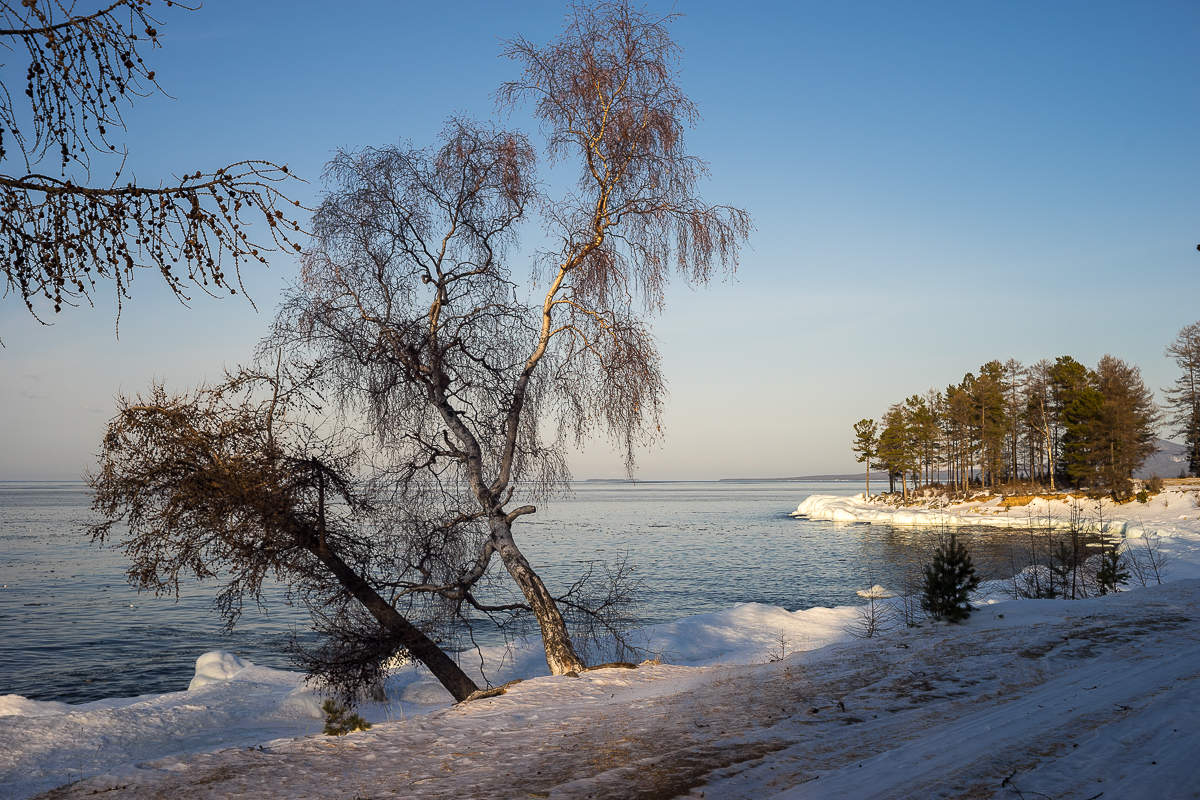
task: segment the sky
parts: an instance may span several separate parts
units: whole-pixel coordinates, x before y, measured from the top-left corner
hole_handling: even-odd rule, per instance
[[[680,13],[671,30],[681,49],[680,81],[702,115],[688,142],[712,169],[703,197],[748,209],[756,227],[737,273],[700,288],[674,284],[655,326],[669,387],[662,443],[641,454],[638,478],[772,477],[858,470],[849,449],[852,424],[913,393],[948,385],[990,359],[1030,362],[1067,353],[1092,366],[1106,352],[1138,365],[1153,390],[1169,385],[1176,372],[1163,350],[1182,327],[1200,318],[1200,80],[1200,6],[1194,3],[1010,2],[837,3],[650,1],[651,11]],[[338,148],[433,140],[448,115],[465,114],[536,132],[525,112],[498,113],[494,92],[516,69],[500,55],[504,40],[519,35],[542,44],[559,32],[566,6],[552,1],[511,4],[207,0],[197,12],[159,8],[163,47],[146,58],[166,91],[127,110],[128,172],[144,183],[247,158],[270,158],[308,180],[290,193],[308,205],[320,196],[322,166]],[[295,257],[275,253],[269,270],[251,269],[243,275],[253,300],[197,296],[186,308],[173,300],[153,274],[138,276],[115,333],[115,307],[102,288],[94,308],[68,309],[42,327],[9,295],[0,306],[0,480],[74,480],[90,468],[117,395],[145,390],[155,379],[182,390],[249,358],[296,269]],[[621,476],[622,458],[605,441],[595,441],[570,457],[576,478]],[[2,53],[5,84],[18,83],[26,65]]]

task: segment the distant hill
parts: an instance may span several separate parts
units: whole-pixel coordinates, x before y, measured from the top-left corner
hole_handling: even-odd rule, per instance
[[[1133,477],[1140,479],[1145,479],[1156,475],[1162,478],[1174,478],[1187,475],[1188,467],[1187,450],[1185,446],[1174,442],[1162,439],[1156,439],[1155,444],[1157,448],[1146,460],[1139,469],[1134,471]]]

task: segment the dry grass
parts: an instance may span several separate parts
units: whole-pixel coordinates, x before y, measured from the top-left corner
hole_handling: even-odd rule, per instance
[[[1054,492],[1052,493],[1045,493],[1014,495],[1005,497],[1000,501],[1000,506],[1004,508],[1020,507],[1029,505],[1034,499],[1055,500],[1066,500],[1074,498],[1081,499],[1085,499],[1089,496],[1084,492]]]
[[[1172,487],[1185,488],[1200,488],[1200,477],[1189,477],[1185,478],[1171,478],[1163,479],[1164,485]]]

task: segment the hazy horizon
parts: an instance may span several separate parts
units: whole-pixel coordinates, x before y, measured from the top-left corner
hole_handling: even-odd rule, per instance
[[[990,359],[1032,361],[1069,354],[1091,367],[1107,352],[1138,366],[1155,393],[1174,379],[1175,367],[1162,353],[1180,329],[1200,317],[1192,300],[1200,287],[1200,156],[1194,147],[1200,133],[1199,5],[1180,2],[1140,6],[1112,3],[880,6],[802,3],[651,2],[650,9],[684,14],[671,28],[682,52],[680,81],[703,115],[688,146],[712,168],[703,196],[749,209],[757,226],[737,276],[698,290],[673,285],[655,328],[668,384],[663,443],[641,454],[638,478],[683,480],[854,473],[850,425],[902,398],[955,382]],[[192,12],[162,11],[163,48],[146,57],[170,95],[140,99],[127,113],[128,175],[145,182],[247,158],[272,158],[308,180],[294,195],[308,206],[319,196],[322,166],[334,150],[408,141],[425,146],[452,113],[494,118],[494,91],[515,69],[499,56],[502,40],[519,35],[542,43],[560,28],[563,4],[537,1],[512,10],[487,3],[464,3],[451,15],[430,7],[369,4],[347,14],[317,2],[239,4],[224,0]],[[189,308],[174,302],[154,274],[138,275],[114,336],[115,304],[102,286],[94,308],[69,308],[43,328],[11,294],[0,301],[0,480],[72,480],[91,467],[116,394],[146,391],[154,379],[184,390],[248,358],[269,324],[280,290],[296,277],[295,257],[276,253],[269,271],[250,269],[243,275],[257,311],[240,296],[214,300],[197,291]],[[605,442],[597,440],[570,458],[577,479],[620,478],[623,461]],[[519,113],[499,122],[536,133]]]

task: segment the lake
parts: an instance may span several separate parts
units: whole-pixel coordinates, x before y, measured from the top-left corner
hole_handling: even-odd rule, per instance
[[[661,622],[753,601],[794,609],[861,603],[855,592],[877,583],[898,589],[906,566],[923,559],[934,532],[795,519],[787,515],[810,493],[850,495],[862,490],[857,483],[781,481],[749,482],[647,482],[597,481],[577,483],[572,497],[546,504],[536,515],[523,517],[515,530],[523,550],[554,592],[563,590],[586,562],[629,560],[642,584],[636,616],[643,623]],[[222,632],[209,585],[188,584],[178,599],[137,593],[125,583],[125,560],[118,549],[94,546],[83,531],[90,520],[90,494],[81,483],[0,482],[0,693],[75,703],[103,698],[165,692],[187,688],[198,654],[224,648],[263,665],[291,667],[284,647],[294,631],[304,640],[308,619],[303,609],[289,605],[281,587],[268,592],[266,610],[248,609],[233,633]],[[1010,561],[1003,531],[964,531],[982,576],[1002,577]],[[480,641],[497,640],[484,630]]]

